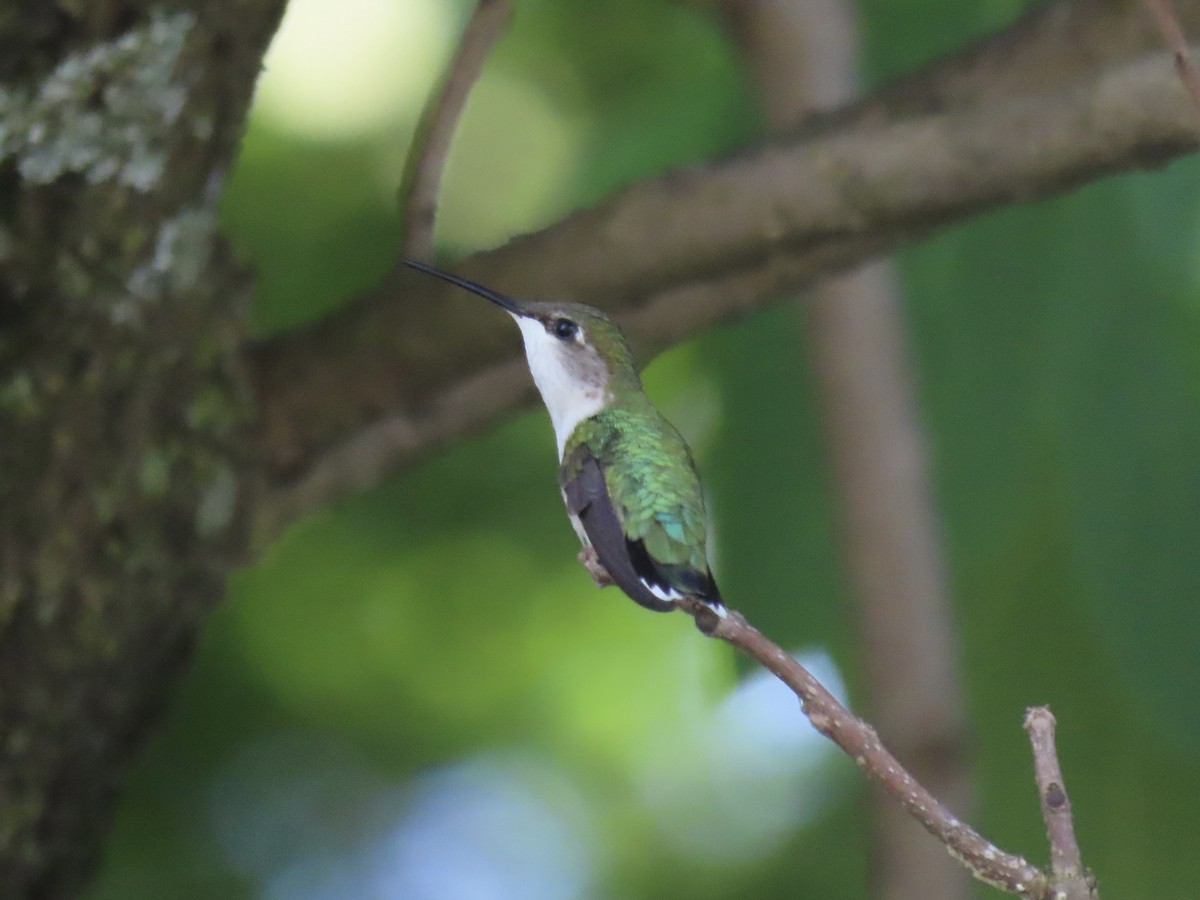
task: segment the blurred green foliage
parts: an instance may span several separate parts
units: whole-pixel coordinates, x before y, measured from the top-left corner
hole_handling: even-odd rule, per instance
[[[653,616],[587,581],[555,491],[551,429],[538,411],[298,525],[232,586],[165,726],[130,782],[95,898],[173,897],[859,897],[867,892],[861,782],[845,761],[819,752],[778,782],[781,751],[725,768],[714,712],[739,677],[738,663],[676,616]],[[1109,180],[1062,199],[990,214],[906,251],[899,259],[962,640],[980,794],[978,825],[999,844],[1043,861],[1045,850],[1020,719],[1027,704],[1052,703],[1081,843],[1107,897],[1190,898],[1200,877],[1200,699],[1200,368],[1199,165],[1187,160],[1164,171]],[[543,223],[628,181],[750,143],[761,126],[734,51],[701,8],[666,0],[526,1],[474,98],[448,173],[441,243],[451,255]],[[854,685],[855,647],[830,534],[825,467],[797,307],[785,304],[666,354],[647,370],[648,389],[694,443],[713,499],[724,594],[787,647],[825,648]],[[394,254],[393,189],[421,96],[371,130],[317,138],[261,110],[253,122],[222,210],[229,235],[261,275],[254,325],[265,332],[313,319],[377,281]],[[864,2],[868,79],[875,83],[1011,20],[1021,3]],[[470,893],[465,868],[443,865],[444,883],[354,880],[346,872],[378,870],[380,860],[436,859],[434,837],[447,821],[486,836],[494,819],[511,841],[479,845],[517,878],[516,893]],[[725,787],[783,801],[776,831],[736,822]],[[411,2],[412,9],[460,23],[467,5]],[[524,856],[519,834],[534,835],[552,859]]]

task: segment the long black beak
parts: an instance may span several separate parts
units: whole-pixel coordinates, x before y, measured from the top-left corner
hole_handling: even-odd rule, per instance
[[[418,261],[409,259],[400,259],[402,263],[407,266],[453,284],[487,299],[514,315],[521,316],[529,315],[514,299],[487,288],[475,282],[460,277]]]

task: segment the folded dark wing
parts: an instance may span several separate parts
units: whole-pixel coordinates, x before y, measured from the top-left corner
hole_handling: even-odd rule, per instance
[[[658,596],[648,588],[647,584],[661,584],[664,580],[640,542],[631,543],[627,539],[608,492],[602,468],[585,445],[579,445],[563,467],[562,487],[568,510],[578,518],[601,563],[618,586],[637,603],[651,610],[666,612],[675,608],[671,601]]]

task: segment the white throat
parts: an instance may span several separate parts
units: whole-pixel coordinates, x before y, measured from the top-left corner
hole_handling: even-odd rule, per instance
[[[566,443],[578,423],[600,412],[611,398],[603,387],[589,383],[575,373],[570,365],[569,350],[556,338],[548,334],[543,324],[535,319],[513,315],[522,333],[528,363],[532,376],[550,415],[557,441],[558,454],[561,461]]]

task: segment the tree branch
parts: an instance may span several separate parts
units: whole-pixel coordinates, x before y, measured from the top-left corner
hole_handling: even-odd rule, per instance
[[[800,663],[756,629],[738,611],[730,609],[724,617],[718,617],[707,604],[686,597],[676,604],[695,619],[698,628],[706,635],[726,641],[771,672],[800,698],[802,711],[816,729],[842,749],[871,780],[892,796],[982,882],[1029,900],[1051,900],[1058,883],[1022,857],[1001,850],[955,816],[925,788],[887,750],[872,727],[855,716],[824,688]]]
[[[1059,890],[1056,900],[1096,900],[1095,886],[1083,864],[1080,851],[1075,837],[1072,813],[1056,751],[1055,740],[1056,721],[1048,707],[1040,706],[1027,709],[1023,727],[1028,732],[1033,750],[1035,777],[1038,789],[1042,814],[1050,847],[1051,869],[1053,879]]]
[[[515,0],[479,0],[464,30],[454,56],[449,65],[440,89],[431,96],[418,124],[399,191],[399,208],[404,219],[402,244],[404,255],[426,261],[433,259],[433,242],[441,177],[454,133],[472,87],[477,80],[492,46],[505,30],[511,19]]]
[[[1182,26],[1169,0],[1143,0],[1153,15],[1169,49],[1171,50],[1180,79],[1188,91],[1198,111],[1200,111],[1200,76],[1193,61]]]
[[[835,114],[832,119],[855,118],[892,119],[995,102],[1018,96],[1052,90],[1095,77],[1098,72],[1161,48],[1162,35],[1137,5],[1118,0],[1064,0],[1032,5],[1012,25],[891,83],[844,112]],[[1186,2],[1178,19],[1185,33],[1195,36],[1200,30],[1200,3]]]
[[[771,146],[720,164],[700,167],[633,185],[604,204],[470,260],[462,272],[514,295],[570,299],[614,310],[644,349],[654,350],[716,322],[767,304],[784,290],[798,287],[989,208],[1057,194],[1105,174],[1162,163],[1196,147],[1191,106],[1169,67],[1160,59],[1142,60],[1048,94],[883,125],[864,122],[815,138]],[[416,461],[440,443],[483,428],[514,408],[527,393],[508,392],[509,402],[481,402],[476,415],[431,423],[428,410],[449,408],[448,398],[492,367],[515,357],[515,344],[467,301],[396,272],[372,300],[308,330],[260,345],[254,360],[260,407],[259,443],[278,491],[263,509],[268,532],[307,510],[365,485],[350,470],[350,449],[363,424],[389,416],[436,436],[434,445],[413,439],[410,428],[392,428],[373,452],[383,471]]]
[[[864,684],[864,708],[886,741],[922,783],[959,815],[968,816],[972,797],[965,707],[956,666],[958,653],[944,571],[938,523],[926,471],[925,446],[908,359],[899,280],[890,261],[881,260],[816,285],[803,302],[806,343],[815,378],[836,503],[837,541],[853,605]],[[720,6],[755,74],[757,92],[776,130],[801,121],[809,111],[843,102],[857,90],[858,25],[853,5],[846,0],[723,0]],[[882,791],[875,790],[871,802],[871,895],[882,900],[958,900],[970,894],[968,875]]]
[[[275,338],[255,348],[261,417],[259,439],[273,482],[294,482],[352,437],[351,433],[398,411],[423,408],[461,378],[515,354],[479,316],[453,315],[453,301],[405,306],[397,300],[409,293],[406,280],[393,273],[375,291],[315,327]],[[1078,82],[1095,81],[1101,71],[1161,45],[1161,37],[1141,7],[1118,0],[1059,0],[1035,6],[1011,26],[898,80],[856,104],[804,125],[807,135],[838,134],[853,138],[855,127],[989,103],[1011,103],[1032,92],[1051,93]],[[532,294],[574,296],[615,311],[648,302],[646,284],[660,294],[671,287],[669,273],[689,275],[686,267],[670,257],[672,235],[659,232],[669,261],[657,270],[622,254],[603,231],[595,231],[559,265],[544,256],[557,237],[569,234],[569,222],[588,221],[585,214],[532,239],[532,252],[526,255],[507,250],[481,258],[473,274],[488,282]],[[739,281],[728,265],[690,272],[691,295],[712,293],[722,280]],[[1186,32],[1200,31],[1200,2],[1183,5],[1179,19]],[[742,311],[762,302],[762,297],[725,297],[728,307]],[[750,289],[750,281],[771,285],[770,272],[741,278],[739,287]],[[408,448],[396,455],[395,465],[402,465],[421,455]],[[521,269],[532,258],[541,279]],[[667,323],[665,340],[680,336]],[[1014,184],[1014,193],[1030,192],[1026,185]],[[652,256],[660,242],[655,239],[645,255]],[[712,279],[713,271],[725,271],[724,279]],[[453,341],[437,339],[453,333]]]

